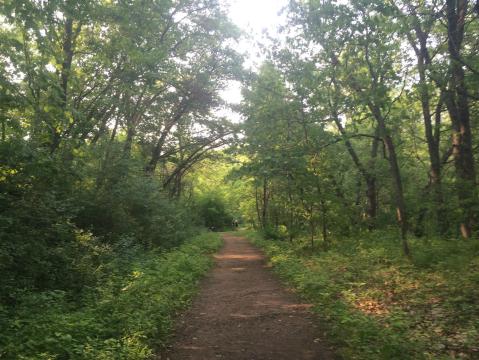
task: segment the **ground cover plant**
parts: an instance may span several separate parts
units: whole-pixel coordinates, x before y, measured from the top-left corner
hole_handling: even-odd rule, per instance
[[[477,298],[479,294],[478,247],[477,243],[463,243],[458,249],[456,241],[432,239],[426,243],[422,240],[414,241],[415,254],[409,259],[400,256],[399,239],[392,239],[389,233],[380,232],[334,241],[327,251],[319,246],[312,250],[307,240],[291,243],[286,241],[266,240],[258,233],[246,232],[252,241],[264,250],[275,271],[303,297],[314,304],[314,308],[329,339],[336,343],[340,354],[349,359],[445,359],[456,358],[473,359],[479,356],[479,327],[476,320],[479,312]]]
[[[206,233],[195,237],[177,248],[164,252],[158,251],[134,253],[104,265],[109,270],[99,270],[104,273],[102,281],[94,288],[87,290],[80,302],[70,298],[71,295],[63,291],[49,291],[25,295],[19,298],[15,311],[10,314],[4,308],[1,314],[2,326],[0,333],[0,358],[6,359],[148,359],[156,351],[166,344],[171,331],[172,321],[176,314],[187,306],[197,289],[198,282],[212,265],[211,253],[217,251],[221,243],[219,235],[215,233]]]

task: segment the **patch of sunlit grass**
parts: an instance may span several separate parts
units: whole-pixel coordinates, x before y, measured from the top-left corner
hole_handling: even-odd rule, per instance
[[[380,359],[389,358],[408,359],[425,358],[429,359],[458,358],[473,359],[479,357],[479,248],[476,244],[435,239],[426,242],[422,240],[412,240],[413,252],[412,260],[403,257],[397,241],[390,234],[378,233],[368,233],[364,239],[343,239],[334,241],[328,252],[319,247],[312,251],[307,249],[307,240],[301,240],[294,243],[263,240],[256,238],[255,242],[263,248],[277,272],[301,294],[311,301],[331,336],[335,337],[344,357],[359,359]]]

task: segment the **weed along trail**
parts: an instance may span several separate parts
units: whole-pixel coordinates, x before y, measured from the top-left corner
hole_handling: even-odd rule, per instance
[[[225,233],[223,249],[216,255],[216,266],[203,283],[200,292],[189,311],[178,320],[175,337],[171,348],[160,358],[174,360],[192,359],[205,360],[219,359],[234,360],[257,360],[334,359],[332,353],[320,340],[320,332],[313,322],[313,316],[309,310],[310,306],[300,302],[295,295],[285,290],[274,276],[267,268],[263,255],[244,238]]]

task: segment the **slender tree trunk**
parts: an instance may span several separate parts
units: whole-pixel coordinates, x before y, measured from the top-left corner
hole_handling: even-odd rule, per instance
[[[393,186],[396,206],[396,214],[397,220],[400,226],[402,243],[404,254],[408,256],[410,255],[410,251],[407,239],[408,226],[408,222],[404,196],[401,176],[394,144],[391,137],[388,132],[384,119],[379,108],[370,102],[368,105],[372,113],[378,124],[379,134],[383,141],[386,149],[388,161],[390,166],[390,171],[393,182]]]
[[[145,169],[146,172],[151,174],[155,172],[158,162],[160,159],[162,150],[166,139],[167,131],[163,131],[154,148],[153,147],[151,158]]]
[[[62,91],[61,96],[61,107],[63,111],[64,118],[63,119],[65,126],[70,120],[66,117],[66,113],[68,105],[68,89],[74,52],[74,46],[75,40],[79,33],[81,28],[81,24],[78,24],[77,28],[74,32],[73,25],[73,19],[69,17],[65,20],[64,33],[64,38],[62,46],[63,59],[60,77],[61,82],[60,86]],[[52,137],[50,150],[52,154],[57,150],[60,145],[62,138],[62,131],[55,128],[52,132]]]
[[[311,205],[309,210],[310,220],[310,241],[312,251],[314,248],[314,241],[315,229],[315,225],[313,215],[314,211],[314,207],[315,206]]]
[[[180,172],[175,178],[173,189],[172,188],[171,193],[172,197],[180,198],[181,196],[183,185],[182,179],[183,177],[183,173]]]
[[[262,220],[262,218],[259,203],[259,198],[258,187],[255,183],[255,198],[256,212],[258,220],[258,222],[260,226],[260,228],[264,228]]]
[[[1,129],[1,138],[2,142],[5,142],[6,140],[6,118],[3,113],[4,112],[0,111]]]
[[[454,163],[456,172],[457,190],[461,212],[460,230],[463,237],[469,239],[472,235],[472,230],[474,226],[474,213],[473,209],[476,201],[476,176],[475,171],[470,120],[470,113],[468,99],[468,93],[465,81],[465,73],[461,61],[460,52],[464,35],[465,18],[468,4],[468,0],[446,0],[448,31],[448,46],[450,65],[450,79],[448,88],[445,94],[445,99],[452,124],[452,136]]]
[[[104,183],[106,174],[106,170],[110,163],[111,159],[111,157],[112,145],[115,139],[117,132],[119,123],[119,119],[117,118],[116,118],[114,127],[110,136],[110,138],[108,144],[106,145],[106,149],[104,158],[102,162],[101,161],[100,170],[98,176],[96,180],[96,188],[97,190],[101,188]]]
[[[368,228],[371,230],[375,228],[375,225],[377,213],[377,202],[376,179],[374,175],[367,171],[356,152],[352,144],[348,138],[345,130],[337,114],[333,114],[334,121],[338,130],[344,138],[344,142],[347,150],[362,177],[365,179],[366,187],[366,193],[367,203],[366,212],[368,220]],[[377,139],[373,139],[370,166],[374,166],[374,161],[377,155],[378,141]]]
[[[376,182],[376,178],[367,176],[366,181],[366,187],[367,207],[368,227],[369,230],[373,230],[375,227],[375,221],[377,214],[377,199]]]
[[[419,48],[413,43],[417,58],[417,67],[419,75],[419,94],[425,129],[425,135],[428,147],[428,151],[430,163],[430,183],[433,194],[436,219],[439,225],[438,229],[440,234],[444,234],[447,228],[447,217],[445,216],[441,174],[441,164],[439,144],[440,138],[440,129],[436,128],[440,125],[440,115],[442,99],[439,99],[439,103],[436,109],[436,119],[439,119],[439,125],[437,120],[434,132],[432,119],[430,99],[431,97],[428,88],[426,73],[426,66],[430,64],[430,58],[427,46],[427,34],[416,24],[416,34],[419,44]]]
[[[369,172],[360,160],[352,144],[348,138],[345,130],[338,116],[337,108],[334,103],[330,99],[329,104],[335,124],[341,134],[344,138],[344,140],[347,150],[360,174],[364,179],[367,187],[366,192],[367,203],[366,212],[368,220],[368,227],[370,230],[375,229],[378,204],[377,200],[376,179],[374,172]],[[375,162],[378,148],[378,129],[376,129],[371,151],[371,157],[368,164],[370,169],[374,169]],[[340,65],[340,61],[334,53],[331,53],[331,62],[336,65]],[[333,74],[332,83],[335,89],[337,87],[336,76]]]
[[[326,248],[330,247],[329,246],[329,240],[327,232],[327,210],[325,202],[322,198],[320,201],[320,205],[322,218],[322,237]]]
[[[127,135],[124,143],[123,152],[123,158],[125,159],[129,159],[131,155],[131,152],[133,144],[134,138],[136,135],[136,128],[138,123],[140,119],[140,115],[136,114],[135,114],[131,116],[130,116],[127,121]]]
[[[319,209],[321,213],[322,222],[321,227],[322,225],[322,235],[324,247],[327,248],[329,247],[329,239],[327,233],[327,207],[324,199],[323,194],[319,180],[317,180],[316,185],[316,187],[319,199],[320,207]]]
[[[134,137],[136,133],[135,129],[132,127],[128,127],[127,132],[127,137],[126,137],[123,149],[123,156],[125,159],[129,159],[131,155],[132,146]]]
[[[355,205],[358,206],[361,204],[361,194],[362,184],[361,179],[362,178],[358,177],[356,179],[356,186],[355,191],[356,189],[355,200]]]
[[[65,110],[67,104],[68,96],[68,85],[70,74],[73,57],[73,19],[67,17],[65,24],[65,36],[63,44],[63,60],[61,74],[62,101],[62,106]]]
[[[262,220],[263,228],[265,229],[267,226],[267,217],[268,199],[268,195],[267,180],[268,179],[264,178],[263,183],[263,199],[262,216]]]
[[[289,211],[289,227],[288,231],[289,235],[289,241],[292,242],[294,237],[293,234],[294,215],[293,206],[293,200],[291,186],[291,175],[289,174],[287,175],[288,179],[288,191]]]
[[[172,119],[166,123],[164,128],[152,152],[151,158],[148,164],[145,168],[145,171],[150,174],[154,172],[161,156],[162,151],[166,141],[167,136],[169,135],[173,127],[178,124],[182,117],[186,114],[188,110],[188,106],[186,102],[182,101],[179,106],[178,109]]]
[[[97,124],[99,123],[99,127],[98,131],[96,131],[91,139],[91,144],[94,145],[98,142],[103,135],[108,131],[108,120],[112,117],[113,111],[114,113],[113,107],[110,107],[110,109],[105,110],[101,116],[101,117]],[[92,131],[94,126],[92,125],[89,129],[84,131],[81,136],[80,139],[84,141],[88,138],[88,136]],[[116,118],[115,121],[115,129],[118,125],[118,118]]]

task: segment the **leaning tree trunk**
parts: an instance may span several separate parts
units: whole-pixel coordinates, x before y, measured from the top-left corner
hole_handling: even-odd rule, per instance
[[[361,161],[351,142],[347,137],[346,131],[343,126],[337,114],[333,113],[333,118],[337,128],[344,139],[345,146],[361,176],[365,179],[366,187],[366,193],[367,203],[366,212],[368,220],[368,228],[371,230],[375,228],[376,217],[377,213],[377,201],[376,178],[374,174],[367,170]],[[374,162],[377,152],[377,139],[373,139],[370,166],[374,166]]]
[[[401,237],[404,254],[408,256],[410,255],[410,251],[407,239],[408,223],[402,181],[395,147],[391,137],[388,132],[384,119],[379,108],[370,102],[369,107],[378,124],[379,134],[384,143],[386,149],[388,162],[389,162],[391,176],[393,181],[393,185],[396,208],[396,216],[401,232]]]

